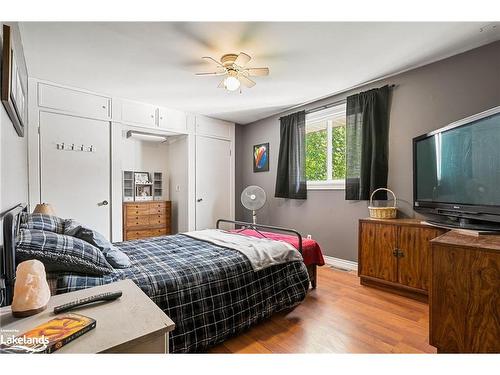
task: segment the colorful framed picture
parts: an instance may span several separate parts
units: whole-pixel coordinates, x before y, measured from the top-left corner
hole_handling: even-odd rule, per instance
[[[269,143],[261,143],[263,144],[253,145],[253,172],[260,172],[269,171]]]

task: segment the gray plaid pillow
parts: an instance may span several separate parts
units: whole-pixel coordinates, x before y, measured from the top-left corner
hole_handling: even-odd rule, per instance
[[[64,234],[64,219],[55,216],[36,213],[25,215],[22,222],[20,226],[21,228],[48,231],[60,234]]]
[[[102,275],[112,272],[113,270],[100,250],[94,246],[84,241],[77,238],[48,231],[25,229],[21,229],[17,238],[16,249],[16,260],[21,261],[32,259],[36,259],[43,262],[48,272],[63,271],[95,275]]]
[[[101,250],[109,264],[114,268],[127,268],[131,266],[131,262],[127,255],[122,252],[115,246],[110,243],[103,235],[96,231],[79,223],[72,219],[66,219],[64,226],[64,234],[83,240]]]

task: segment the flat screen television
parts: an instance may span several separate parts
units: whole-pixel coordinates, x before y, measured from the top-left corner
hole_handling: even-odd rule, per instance
[[[413,139],[413,169],[414,210],[428,217],[428,221],[444,226],[486,231],[500,231],[500,106],[453,123],[445,127]]]

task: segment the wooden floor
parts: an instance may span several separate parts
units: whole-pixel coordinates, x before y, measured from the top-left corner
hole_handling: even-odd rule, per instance
[[[356,273],[340,271],[324,266],[318,269],[318,288],[309,292],[304,302],[291,311],[277,313],[271,318],[253,327],[239,336],[232,338],[210,350],[211,353],[435,353],[436,349],[428,344],[428,304],[360,285]]]

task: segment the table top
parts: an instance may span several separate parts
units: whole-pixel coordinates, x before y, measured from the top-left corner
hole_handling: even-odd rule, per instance
[[[415,218],[403,218],[385,219],[366,217],[368,218],[363,218],[359,220],[362,222],[370,222],[387,224],[398,225],[423,226],[421,227],[435,227],[435,226],[423,220]]]
[[[496,252],[500,252],[500,235],[496,234],[475,234],[474,231],[452,230],[430,241],[433,243],[451,246],[455,246],[473,248],[478,248]]]
[[[47,309],[40,313],[26,318],[14,318],[11,313],[10,306],[0,308],[0,325],[4,339],[13,336],[18,336],[31,329],[54,318],[53,308],[58,305],[97,294],[121,290],[123,294],[118,300],[84,306],[68,311],[68,313],[76,313],[96,319],[96,328],[90,331],[59,349],[56,353],[97,353],[105,351],[131,341],[154,333],[169,332],[176,328],[174,323],[132,280],[123,280],[114,283],[54,296],[50,299]]]

